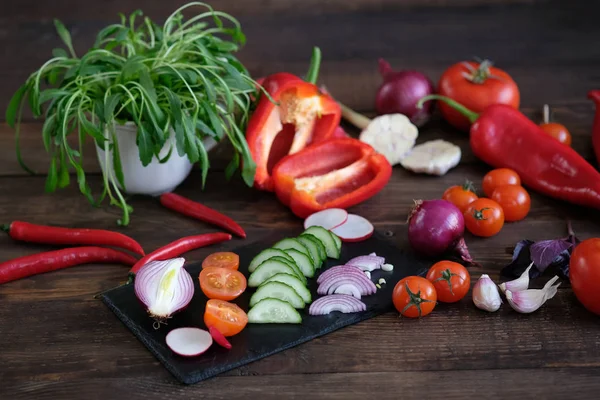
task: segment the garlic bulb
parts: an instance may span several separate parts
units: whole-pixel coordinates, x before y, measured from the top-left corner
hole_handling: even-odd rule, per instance
[[[549,281],[548,281],[542,289],[530,289],[512,292],[513,291],[507,289],[505,293],[509,304],[516,311],[522,313],[530,313],[535,311],[541,307],[545,302],[556,295],[558,286],[562,283],[559,283],[553,286],[553,284],[560,278],[556,276]]]
[[[476,283],[473,288],[472,295],[473,301],[476,307],[485,311],[494,312],[500,308],[502,301],[497,287],[487,274],[483,274]]]
[[[529,281],[529,272],[533,265],[532,262],[527,269],[522,273],[520,277],[514,280],[500,284],[499,286],[502,292],[504,293],[508,290],[515,292],[524,290],[528,289]]]

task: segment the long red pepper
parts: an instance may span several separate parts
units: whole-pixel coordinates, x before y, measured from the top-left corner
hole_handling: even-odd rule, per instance
[[[123,252],[112,249],[92,246],[80,247],[68,248],[25,256],[4,262],[0,264],[0,284],[39,274],[84,264],[97,263],[119,263],[127,265],[132,265],[136,263],[136,259],[132,256]]]
[[[594,101],[596,107],[596,111],[594,121],[592,133],[592,143],[596,157],[597,163],[600,163],[600,89],[598,90],[593,90],[588,93],[588,97]]]
[[[51,226],[39,225],[21,221],[15,221],[8,225],[4,225],[0,228],[8,233],[10,237],[15,240],[35,243],[39,243],[59,245],[82,245],[105,246],[112,246],[128,250],[143,256],[145,254],[140,244],[130,237],[120,233],[106,230],[56,227]]]
[[[470,143],[472,151],[480,159],[495,168],[510,168],[516,171],[525,185],[543,194],[576,204],[600,209],[600,173],[574,150],[547,134],[536,124],[519,111],[507,105],[495,104],[487,107],[479,115],[445,96],[431,95],[420,100],[419,103],[433,99],[444,101],[469,119],[472,124],[470,130]]]
[[[163,206],[187,216],[206,222],[226,230],[234,234],[243,238],[246,238],[246,234],[242,227],[230,218],[215,210],[177,194],[173,193],[165,193],[160,196],[160,201]]]
[[[148,254],[135,263],[135,265],[130,269],[130,274],[135,274],[144,265],[151,261],[163,261],[172,258],[177,257],[186,252],[199,248],[229,240],[233,237],[229,234],[219,232],[217,233],[211,233],[184,237],[168,244]]]

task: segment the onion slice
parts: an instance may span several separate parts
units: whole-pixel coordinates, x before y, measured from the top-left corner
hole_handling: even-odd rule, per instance
[[[372,271],[376,269],[380,269],[385,262],[385,258],[380,256],[372,255],[368,255],[366,256],[359,256],[352,259],[347,262],[346,261],[346,265],[356,266],[357,267],[364,271]]]
[[[375,293],[377,289],[374,283],[360,270],[342,270],[331,275],[322,281],[317,290],[318,294],[322,295],[334,293],[337,288],[342,285],[349,284],[354,286],[359,290],[361,295],[369,295]]]
[[[138,299],[145,305],[150,316],[155,319],[155,330],[167,319],[170,318],[172,314],[186,307],[190,302],[194,294],[194,284],[191,276],[183,267],[185,259],[180,257],[164,261],[152,261],[142,267],[137,273],[134,286],[135,293]]]
[[[352,313],[364,311],[366,310],[366,305],[361,301],[355,297],[343,294],[334,294],[319,298],[312,303],[309,309],[309,314],[314,316],[319,315],[326,315],[334,311],[338,311],[344,313]]]
[[[337,286],[336,288],[332,289],[331,287],[327,294],[343,294],[350,295],[358,299],[361,299],[361,291],[357,286],[353,284],[347,283],[348,284],[344,284]]]
[[[348,217],[348,213],[346,210],[338,208],[331,208],[314,213],[307,217],[304,222],[304,229],[307,229],[312,226],[320,226],[325,229],[330,230],[335,228],[343,224],[347,221]]]
[[[360,216],[353,214],[349,214],[346,222],[335,228],[330,230],[339,237],[340,237],[342,241],[349,242],[357,242],[365,240],[372,236],[374,229],[372,224],[366,219]]]
[[[354,269],[359,271],[363,271],[361,269],[355,266],[342,265],[338,265],[330,268],[325,271],[319,275],[316,282],[319,284],[323,282],[323,281],[337,272],[343,270],[350,270]]]
[[[198,328],[188,327],[184,327],[175,329],[169,332],[166,337],[166,344],[176,354],[186,357],[192,357],[200,355],[210,348],[213,343],[213,339],[209,332]]]

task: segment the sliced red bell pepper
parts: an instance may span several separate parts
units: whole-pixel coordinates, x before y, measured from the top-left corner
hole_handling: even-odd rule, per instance
[[[301,218],[305,218],[309,215],[317,211],[328,208],[347,208],[362,202],[377,194],[389,182],[393,168],[384,156],[378,153],[369,145],[353,138],[335,138],[313,145],[295,154],[289,155],[282,159],[275,167],[273,171],[273,181],[276,194],[282,203],[289,206],[294,214]]]
[[[273,167],[280,159],[289,154],[294,154],[307,146],[330,138],[339,124],[341,117],[341,109],[337,102],[330,96],[320,91],[317,86],[289,73],[277,73],[267,77],[262,84],[271,99],[262,94],[257,107],[249,120],[246,132],[246,139],[256,167],[254,186],[263,190],[273,191],[273,185],[271,175]]]

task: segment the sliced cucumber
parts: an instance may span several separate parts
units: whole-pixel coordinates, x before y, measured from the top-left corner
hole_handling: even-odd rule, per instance
[[[314,265],[314,259],[313,259],[310,251],[303,243],[298,240],[294,238],[286,238],[276,243],[273,248],[284,250],[290,249],[294,249],[304,253],[311,258],[311,263],[312,261]]]
[[[300,295],[290,286],[284,283],[273,281],[271,281],[260,286],[250,298],[249,306],[252,307],[265,298],[274,298],[285,301],[294,307],[294,308],[301,309],[305,307],[305,303]]]
[[[302,321],[301,315],[288,303],[281,300],[270,298],[265,298],[257,303],[257,304],[248,311],[248,323],[287,323],[300,324]]]
[[[269,249],[264,250],[254,257],[250,263],[248,269],[250,273],[254,271],[263,261],[272,257],[278,256],[290,261],[295,261],[292,257],[280,249],[269,248]]]
[[[294,276],[285,273],[281,273],[275,275],[263,282],[259,288],[271,282],[280,282],[290,286],[297,292],[306,304],[312,303],[312,297],[311,293],[303,283],[299,279]]]
[[[266,260],[257,267],[251,274],[248,279],[248,287],[258,287],[262,283],[271,277],[277,274],[282,273],[286,273],[291,275],[296,276],[296,271],[289,264],[285,262],[283,258],[274,257]]]
[[[337,246],[334,238],[331,232],[319,226],[312,226],[307,229],[303,234],[310,234],[317,238],[324,245],[326,252],[327,257],[339,259],[340,255],[340,250]]]
[[[282,257],[275,256],[277,257],[271,258],[274,259],[287,263],[294,271],[294,275],[295,275],[306,285],[307,281],[306,277],[304,275],[293,259],[291,260],[285,259]]]
[[[342,245],[342,241],[341,238],[334,233],[330,231],[329,231],[335,242],[336,247],[339,253],[340,252],[341,252]]]
[[[303,244],[308,248],[313,259],[313,264],[315,267],[315,269],[321,268],[322,263],[326,258],[326,254],[322,259],[321,254],[322,249],[324,253],[324,246],[315,238],[310,235],[301,235],[296,239]]]
[[[296,264],[301,271],[305,277],[311,278],[314,277],[315,269],[311,259],[308,255],[295,249],[287,249],[283,251],[285,251],[289,256],[293,258]]]

